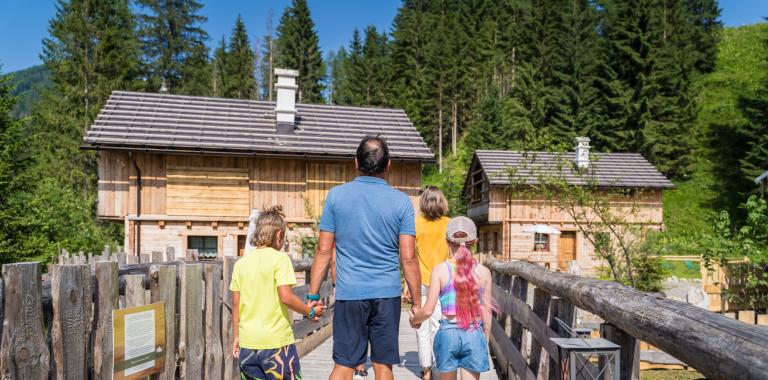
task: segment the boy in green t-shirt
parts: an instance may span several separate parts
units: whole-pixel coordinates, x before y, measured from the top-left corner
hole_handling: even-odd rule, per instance
[[[248,252],[246,256],[236,262],[230,287],[232,294],[232,311],[234,331],[234,355],[239,358],[240,371],[243,379],[286,380],[297,380],[301,378],[299,359],[286,306],[310,319],[315,319],[323,314],[324,306],[309,306],[293,294],[291,287],[297,283],[290,258],[278,249],[283,246],[286,228],[281,206],[274,206],[261,213],[256,222],[256,230],[253,237],[253,244],[256,248]]]

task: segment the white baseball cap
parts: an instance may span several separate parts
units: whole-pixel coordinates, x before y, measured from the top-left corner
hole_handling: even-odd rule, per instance
[[[464,216],[458,216],[449,221],[446,231],[446,237],[448,241],[459,244],[473,241],[477,239],[477,231],[475,223],[470,219]],[[467,235],[461,238],[453,236],[460,231]]]

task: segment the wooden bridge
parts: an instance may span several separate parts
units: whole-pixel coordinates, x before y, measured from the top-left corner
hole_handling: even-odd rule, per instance
[[[154,302],[164,302],[166,342],[165,369],[152,379],[233,379],[238,377],[236,362],[231,353],[232,342],[229,283],[235,258],[204,262],[176,259],[171,251],[142,255],[143,264],[127,264],[135,260],[120,254],[105,254],[88,259],[82,256],[63,257],[60,265],[50,265],[45,276],[39,263],[3,264],[0,291],[0,377],[4,379],[108,379],[112,377],[114,357],[112,346],[111,314],[113,310]],[[531,263],[490,261],[485,264],[494,272],[493,296],[500,310],[493,323],[490,344],[496,370],[483,375],[483,379],[549,379],[568,378],[563,355],[550,338],[567,336],[566,327],[575,325],[576,307],[596,314],[606,322],[601,329],[601,336],[620,345],[620,379],[638,379],[638,339],[654,345],[713,379],[768,379],[768,329],[735,321],[696,307],[642,292],[611,282],[552,272]],[[296,318],[293,328],[306,379],[325,379],[331,368],[333,288],[327,281],[321,288],[321,296],[330,307],[319,323]],[[396,379],[418,378],[415,331],[408,326],[405,313],[401,319],[400,340],[401,364],[394,367]],[[294,268],[308,278],[311,261],[294,262]],[[294,287],[295,294],[303,297],[308,290],[306,284]]]

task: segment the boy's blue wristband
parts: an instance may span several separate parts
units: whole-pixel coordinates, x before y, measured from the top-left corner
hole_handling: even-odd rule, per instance
[[[320,295],[318,294],[307,294],[306,296],[307,300],[314,301],[319,301],[320,299]]]

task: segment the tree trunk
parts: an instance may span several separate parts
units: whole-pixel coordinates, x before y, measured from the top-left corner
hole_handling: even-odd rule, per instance
[[[455,99],[452,105],[452,128],[451,132],[452,144],[452,155],[455,156],[457,151],[457,137],[458,133],[457,132],[458,125],[457,104]]]

